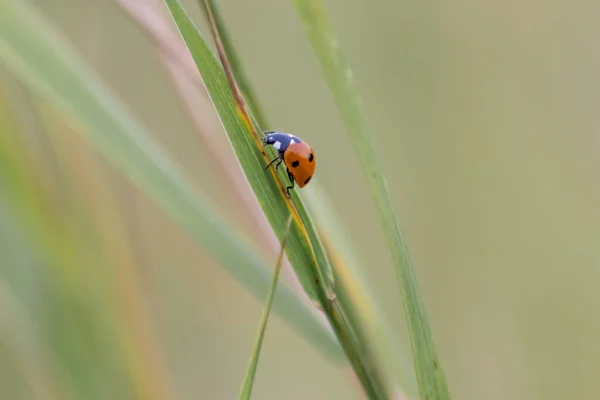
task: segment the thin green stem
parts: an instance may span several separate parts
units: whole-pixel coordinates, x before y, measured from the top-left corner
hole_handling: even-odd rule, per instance
[[[250,358],[247,370],[238,398],[240,400],[246,400],[250,399],[256,374],[256,371],[268,320],[271,310],[283,259],[285,246],[288,238],[292,220],[292,216],[290,214],[283,236],[281,244],[281,249],[275,266],[273,278],[269,288],[265,306],[262,313],[254,346]]]

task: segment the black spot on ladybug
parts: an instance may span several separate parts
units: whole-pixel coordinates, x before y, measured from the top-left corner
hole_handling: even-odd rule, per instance
[[[308,157],[309,162],[312,162],[314,158],[313,153],[310,153]]]
[[[304,185],[306,185],[311,179],[311,177],[309,177],[305,180]]]
[[[299,161],[297,160],[292,162],[292,167],[298,167],[299,163]]]

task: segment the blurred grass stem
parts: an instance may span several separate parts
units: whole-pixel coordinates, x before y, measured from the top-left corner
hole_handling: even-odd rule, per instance
[[[374,201],[391,253],[401,292],[413,350],[415,368],[421,399],[434,400],[451,399],[445,378],[437,354],[421,297],[416,276],[403,235],[394,208],[387,184],[367,121],[361,97],[355,84],[352,71],[343,57],[338,40],[331,29],[323,4],[318,0],[293,0],[310,42],[315,52],[349,135],[350,139]]]

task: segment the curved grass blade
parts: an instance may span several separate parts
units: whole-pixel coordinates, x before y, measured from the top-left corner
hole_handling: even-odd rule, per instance
[[[193,191],[185,178],[172,162],[150,138],[145,129],[134,119],[126,108],[106,87],[58,33],[25,1],[16,0],[8,2],[0,2],[0,61],[30,88],[50,101],[57,109],[61,110],[73,121],[81,124],[82,128],[77,131],[161,206],[166,213],[193,237],[235,278],[241,282],[256,298],[262,300],[270,282],[270,273],[261,258],[218,217],[205,200],[205,196],[197,189]],[[340,360],[342,353],[338,343],[309,310],[287,287],[280,285],[277,290],[278,301],[274,306],[274,311],[318,349],[333,360]]]
[[[354,83],[352,72],[341,53],[338,42],[330,27],[322,2],[318,0],[293,0],[308,37],[316,54],[351,140],[354,149],[373,197],[391,252],[403,299],[414,356],[415,369],[421,399],[451,399],[445,377],[439,361],[419,290],[417,280],[403,235],[399,225],[385,179],[367,122],[361,98]]]
[[[265,306],[261,318],[254,347],[253,348],[248,367],[238,399],[243,400],[250,399],[255,378],[256,370],[268,319],[271,309],[282,263],[286,244],[292,220],[292,216],[290,214],[281,244],[281,249],[276,264],[271,285],[268,292]]]
[[[364,350],[359,337],[353,331],[346,311],[336,298],[333,275],[326,253],[310,217],[296,190],[292,192],[293,203],[285,194],[281,181],[276,180],[272,169],[269,174],[264,172],[264,167],[271,158],[267,157],[258,137],[259,130],[254,125],[254,121],[236,84],[213,17],[209,11],[208,16],[224,71],[178,0],[164,0],[178,29],[196,64],[238,159],[274,231],[281,237],[282,227],[282,218],[291,212],[294,217],[287,254],[297,275],[308,293],[315,295],[315,304],[324,311],[363,387],[369,396],[376,399],[387,399],[388,384],[381,376],[377,365]],[[293,239],[296,234],[298,241],[294,244]],[[206,2],[206,8],[210,11],[210,4]],[[279,171],[280,180],[283,172]]]

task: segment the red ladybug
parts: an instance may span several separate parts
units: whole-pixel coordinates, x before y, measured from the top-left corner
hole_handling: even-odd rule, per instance
[[[265,169],[278,160],[275,166],[276,170],[283,161],[287,167],[287,171],[291,184],[286,190],[289,197],[289,189],[294,188],[295,181],[301,189],[310,181],[314,173],[316,161],[313,151],[309,145],[297,137],[290,134],[273,131],[268,131],[262,140],[264,144],[273,146],[278,152],[278,156],[269,163]]]

